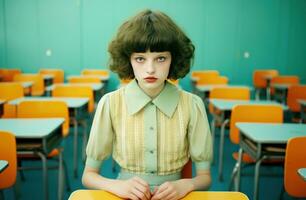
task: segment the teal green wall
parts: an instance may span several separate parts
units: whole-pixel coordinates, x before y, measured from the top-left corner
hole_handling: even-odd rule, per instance
[[[157,9],[165,12],[173,18],[185,31],[189,35],[196,47],[196,53],[193,69],[217,69],[224,75],[228,76],[232,84],[252,84],[252,73],[254,69],[263,68],[274,68],[279,70],[281,74],[294,74],[299,75],[303,83],[306,83],[306,0],[187,0],[114,0],[110,1],[96,0],[0,0],[0,66],[11,68],[16,67],[20,68],[25,72],[37,72],[40,67],[64,68],[66,75],[73,74],[79,74],[82,68],[106,68],[108,59],[107,46],[119,26],[124,20],[145,8]],[[189,78],[187,77],[180,82],[184,88],[190,89]],[[115,89],[116,77],[113,73],[110,89]],[[52,49],[52,56],[46,56],[46,49]],[[242,56],[245,51],[250,53],[248,60]]]

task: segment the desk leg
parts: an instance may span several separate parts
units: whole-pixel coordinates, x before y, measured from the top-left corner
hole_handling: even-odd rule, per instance
[[[241,174],[241,170],[242,158],[243,154],[243,150],[240,146],[238,157],[238,161],[237,176],[237,185],[236,189],[235,187],[236,191],[240,191],[240,187],[241,181],[240,182]]]
[[[73,157],[73,161],[74,177],[76,178],[78,177],[77,170],[78,169],[77,164],[77,159],[78,161],[77,157],[78,143],[78,124],[76,119],[73,119],[74,129],[74,144]]]
[[[219,181],[223,181],[223,158],[224,144],[225,126],[228,124],[229,120],[230,119],[227,119],[222,123],[220,135],[219,157],[219,164],[218,177]]]
[[[59,170],[58,174],[59,172],[58,177],[59,175],[58,180],[58,199],[61,200],[63,199],[63,190],[64,186],[63,181],[64,183],[63,176],[63,163],[62,150],[60,150],[59,157]]]
[[[83,121],[80,121],[83,127],[83,139],[82,154],[82,161],[85,162],[86,158],[86,147],[88,138],[87,135],[87,125],[86,120],[81,120]]]
[[[49,195],[48,194],[48,179],[47,166],[47,162],[46,158],[44,154],[40,152],[37,152],[37,155],[41,158],[42,162],[43,178],[42,176],[43,180],[43,184],[44,198],[46,200],[48,200]]]
[[[261,162],[266,158],[264,157],[263,157],[257,161],[255,167],[254,182],[254,189],[253,200],[257,200],[258,198],[258,193],[259,179],[259,175]]]

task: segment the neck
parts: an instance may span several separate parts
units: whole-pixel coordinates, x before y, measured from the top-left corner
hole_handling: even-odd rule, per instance
[[[163,89],[165,85],[165,82],[164,84],[157,88],[153,89],[142,88],[139,84],[139,86],[147,95],[153,99],[158,96]]]

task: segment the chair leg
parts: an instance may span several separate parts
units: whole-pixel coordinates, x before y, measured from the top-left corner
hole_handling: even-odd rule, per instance
[[[231,191],[232,191],[233,182],[236,180],[236,177],[238,169],[238,165],[239,165],[237,161],[234,167],[232,172],[230,181],[228,190]]]
[[[224,144],[225,126],[229,123],[229,119],[227,119],[222,123],[220,136],[219,153],[219,164],[218,177],[219,181],[223,182],[223,158]]]
[[[63,181],[64,183],[63,176],[63,164],[62,151],[60,151],[59,156],[59,162],[58,177],[58,200],[62,200],[63,198]]]
[[[71,188],[69,179],[67,166],[65,161],[63,161],[64,173],[65,177],[66,189],[69,193],[71,190]]]
[[[22,181],[25,181],[25,176],[23,172],[23,170],[18,171],[20,172],[20,176]],[[18,168],[21,168],[22,167],[22,163],[23,162],[19,161],[18,161],[17,165],[18,163]]]

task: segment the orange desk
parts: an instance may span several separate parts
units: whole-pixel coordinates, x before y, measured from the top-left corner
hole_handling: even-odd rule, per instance
[[[238,192],[203,192],[195,191],[197,192],[192,192],[183,198],[183,200],[198,200],[202,199],[209,200],[219,200],[217,199],[224,200],[248,200],[248,198],[245,194]],[[100,190],[76,190],[70,195],[69,200],[101,200],[99,199],[108,200],[122,200],[122,199],[110,193]]]

